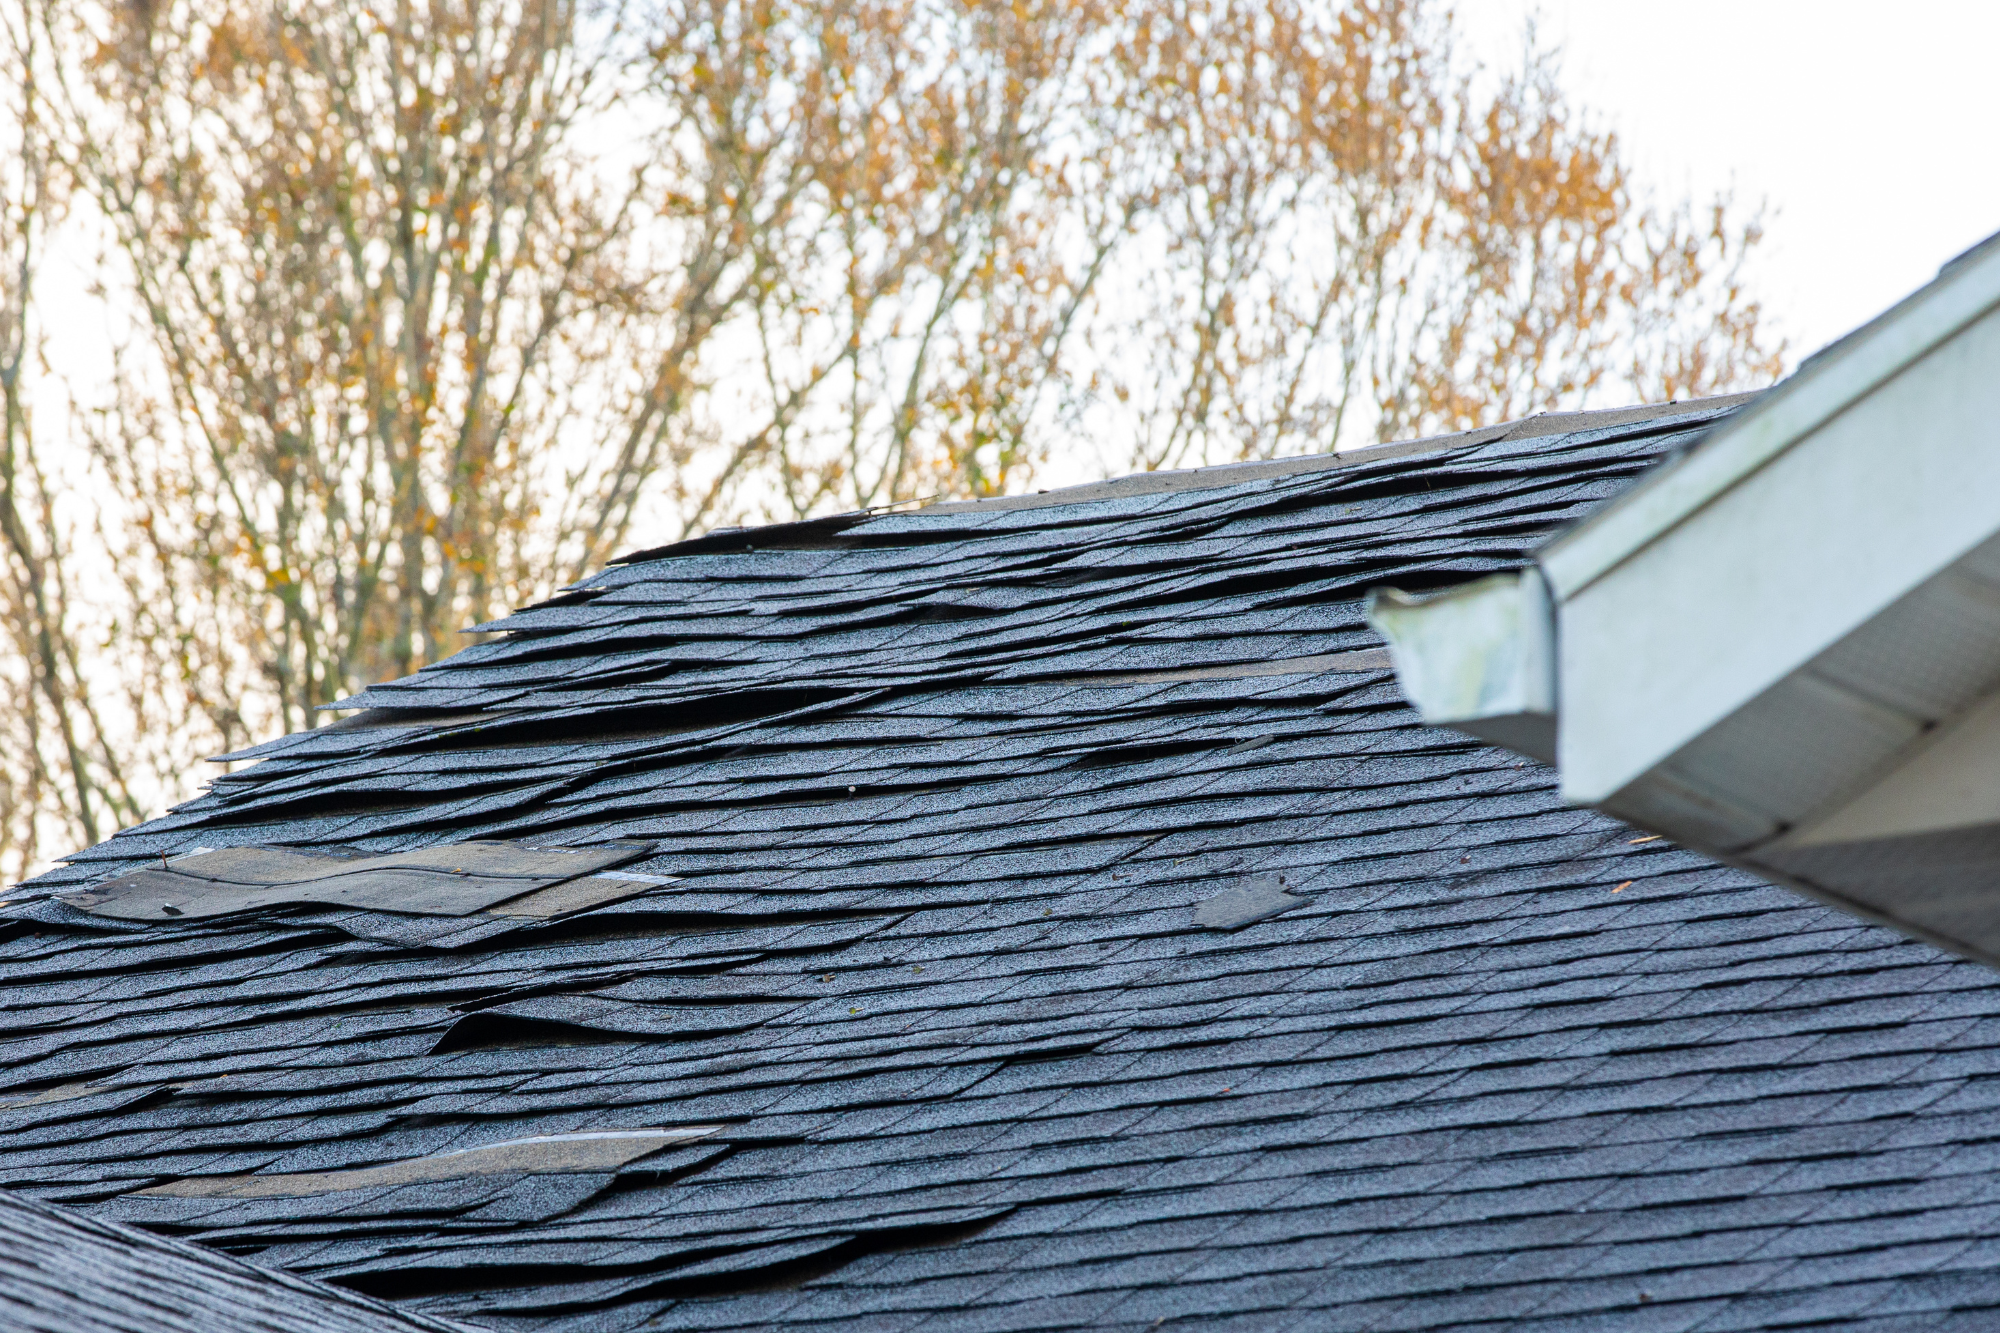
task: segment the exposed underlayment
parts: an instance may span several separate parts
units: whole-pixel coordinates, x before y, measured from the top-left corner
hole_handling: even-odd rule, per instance
[[[164,1239],[0,1191],[0,1329],[8,1333],[365,1333],[467,1333],[463,1324],[424,1317],[367,1297],[256,1266],[185,1243]]]
[[[1413,722],[1359,613],[1370,586],[1438,587],[1518,564],[1547,531],[1589,510],[1716,418],[1700,408],[1568,423],[1570,433],[1496,432],[1200,487],[1106,490],[714,535],[623,564],[496,627],[502,636],[362,698],[354,721],[267,745],[205,796],[13,894],[0,951],[10,1036],[0,1050],[0,1183],[493,1329],[1555,1329],[1990,1328],[2000,1294],[2000,978],[1556,801],[1550,772]],[[53,898],[206,846],[377,856],[480,840],[585,848],[627,838],[654,846],[616,871],[637,893],[550,919],[299,904],[198,920],[111,920]],[[610,1134],[557,1169],[519,1141]],[[515,1171],[457,1171],[447,1153],[527,1152]],[[633,1134],[715,1129],[653,1150]]]
[[[423,915],[464,916],[549,892],[596,871],[637,860],[652,849],[646,842],[607,848],[539,849],[514,843],[475,841],[372,857],[333,857],[265,847],[231,847],[176,857],[123,875],[61,900],[92,914],[137,921],[224,916],[264,908],[319,904]],[[555,915],[516,911],[516,915]]]

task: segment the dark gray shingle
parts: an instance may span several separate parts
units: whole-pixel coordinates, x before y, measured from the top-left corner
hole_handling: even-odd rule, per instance
[[[1520,563],[1542,534],[1598,504],[1713,418],[1696,413],[1336,466],[1265,469],[1228,481],[720,534],[615,566],[460,657],[368,692],[369,722],[289,739],[164,820],[118,836],[16,895],[0,946],[0,987],[17,1018],[0,1044],[0,1181],[115,1216],[136,1188],[181,1176],[358,1168],[529,1134],[721,1122],[720,1145],[605,1174],[278,1201],[180,1200],[173,1227],[411,1305],[511,1329],[1294,1328],[1752,1329],[1788,1322],[1940,1328],[2000,1306],[2000,1253],[1975,1241],[2000,1203],[2000,982],[1987,973],[1559,803],[1548,772],[1416,724],[1381,667],[1239,677],[1215,669],[1374,648],[1357,603],[1379,581],[1421,586]],[[118,929],[37,899],[199,845],[339,843],[372,855],[478,837],[582,845],[623,836],[657,844],[633,869],[678,882],[593,912],[436,935],[341,911]],[[1223,934],[1198,927],[1197,906],[1251,877],[1281,875],[1302,905]],[[1120,682],[1121,676],[1193,667],[1203,680]],[[37,1102],[71,1082],[106,1088]]]

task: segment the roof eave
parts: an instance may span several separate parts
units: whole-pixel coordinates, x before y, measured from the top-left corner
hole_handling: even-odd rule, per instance
[[[1813,434],[1817,429],[1951,338],[2000,302],[2000,235],[1996,235],[1945,267],[1937,279],[1865,325],[1809,358],[1796,373],[1715,429],[1698,448],[1660,468],[1589,519],[1548,542],[1537,557],[1558,598],[1572,597]]]
[[[1481,678],[1547,660],[1547,678],[1512,690],[1550,696],[1563,795],[1574,804],[1595,807],[1849,909],[1983,959],[1999,958],[2000,878],[2000,373],[2000,237],[1951,264],[1934,283],[1809,362],[1794,378],[1539,552],[1539,566],[1485,597],[1522,599],[1530,581],[1547,586],[1554,652],[1536,652],[1530,618],[1505,634],[1471,634],[1449,622],[1470,591],[1407,605],[1374,622],[1391,640],[1407,693],[1429,719],[1536,756],[1504,733],[1519,710],[1506,700],[1448,703],[1426,681]]]

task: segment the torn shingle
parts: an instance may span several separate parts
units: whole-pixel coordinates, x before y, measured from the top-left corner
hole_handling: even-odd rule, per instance
[[[1417,722],[1380,666],[1359,599],[1379,582],[1427,588],[1519,566],[1543,534],[1591,511],[1716,418],[1699,408],[1516,438],[1492,430],[1433,451],[1252,469],[1180,484],[808,525],[785,550],[740,532],[621,563],[457,657],[371,691],[368,723],[288,737],[166,817],[109,839],[0,907],[0,1178],[43,1195],[507,1333],[933,1327],[1061,1331],[1133,1326],[1620,1329],[1636,1317],[1730,1333],[1784,1324],[1974,1326],[2000,1307],[2000,1251],[1978,1239],[2000,1201],[2000,979],[1560,802],[1547,771]],[[581,895],[551,916],[502,916],[508,901],[448,918],[334,905],[129,923],[47,901],[207,846],[281,845],[307,854],[381,856],[471,840],[599,846],[646,841],[644,857],[548,891]],[[728,1125],[716,1136],[600,1171],[455,1177],[291,1197],[139,1196],[162,1181],[331,1175],[435,1158],[463,1147],[628,1125]],[[1312,906],[1239,931],[1205,929],[1194,909],[1265,875]],[[640,891],[589,903],[598,880]]]
[[[647,845],[566,849],[529,847],[517,843],[474,841],[368,857],[337,858],[274,847],[243,846],[193,853],[116,877],[62,900],[92,914],[131,920],[199,919],[279,906],[315,904],[429,915],[460,916],[531,894],[542,896],[578,877],[636,860],[647,854]],[[619,888],[614,880],[596,892],[595,901],[608,901]],[[551,915],[555,912],[529,911],[522,915]]]
[[[310,1195],[497,1175],[586,1173],[613,1170],[658,1152],[713,1136],[720,1127],[711,1125],[681,1128],[583,1132],[529,1137],[375,1166],[338,1171],[188,1178],[134,1191],[139,1196],[248,1199],[301,1197]]]

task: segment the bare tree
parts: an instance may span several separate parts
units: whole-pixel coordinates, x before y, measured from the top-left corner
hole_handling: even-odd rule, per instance
[[[1656,204],[1633,182],[1617,141],[1564,96],[1555,60],[1531,42],[1519,67],[1487,72],[1462,59],[1437,0],[360,0],[0,0],[7,41],[1,337],[0,550],[10,637],[0,672],[0,864],[20,866],[186,792],[196,755],[315,723],[317,707],[453,652],[464,626],[555,589],[636,537],[650,544],[729,522],[1018,490],[1058,451],[1119,471],[1302,452],[1477,424],[1605,397],[1687,397],[1769,381],[1781,360],[1744,278],[1759,226],[1730,205]],[[61,460],[65,494],[30,390],[61,385],[40,363],[30,279],[69,181],[71,245],[101,247],[100,305],[124,329],[105,385],[78,379]]]
[[[1145,145],[1118,178],[1139,221],[1110,289],[1125,296],[1096,310],[1091,345],[1110,350],[1099,370],[1117,409],[1090,417],[1096,437],[1124,434],[1129,458],[1141,468],[1301,452],[1469,427],[1583,402],[1633,368],[1624,392],[1693,395],[1769,382],[1779,370],[1779,351],[1740,288],[1740,257],[1760,233],[1719,205],[1700,236],[1684,211],[1661,214],[1635,190],[1614,137],[1598,130],[1562,95],[1553,58],[1530,43],[1521,69],[1497,75],[1466,66],[1455,53],[1449,14],[1421,0],[1330,6],[1302,0],[1140,0],[1126,9],[1098,96],[1116,142]],[[1642,339],[1646,367],[1674,365],[1672,377],[1639,375]]]
[[[605,424],[617,392],[603,373],[633,305],[618,252],[631,192],[612,189],[574,143],[580,125],[603,110],[598,67],[580,48],[570,0],[394,0],[379,6],[184,0],[106,10],[56,38],[101,52],[68,87],[65,110],[80,174],[105,222],[148,336],[127,357],[116,403],[93,439],[101,467],[136,520],[120,560],[161,664],[192,669],[203,692],[262,701],[264,712],[212,706],[211,721],[227,745],[269,728],[312,725],[312,708],[450,652],[461,626],[560,583],[623,542],[630,501],[654,460],[563,447]]]
[[[1043,400],[1058,387],[1066,338],[1114,237],[1079,207],[1073,163],[1076,78],[1104,19],[1092,3],[902,0],[767,3],[762,0],[670,0],[650,34],[650,92],[661,113],[659,155],[670,190],[670,338],[633,434],[681,431],[715,446],[712,458],[682,474],[683,525],[693,531],[742,506],[773,516],[892,503],[934,493],[996,494],[1019,482],[1045,445],[1033,435]]]
[[[672,0],[651,29],[649,97],[664,110],[659,161],[682,209],[664,212],[675,266],[658,272],[674,337],[633,435],[677,432],[683,530],[744,509],[768,517],[1016,487],[1050,451],[1092,448],[1114,470],[1317,450],[1574,406],[1609,388],[1686,397],[1769,380],[1780,356],[1741,285],[1741,261],[1759,232],[1722,203],[1697,227],[1690,209],[1656,209],[1634,188],[1617,143],[1564,98],[1553,58],[1530,43],[1520,69],[1493,76],[1456,54],[1449,15],[1426,0],[1337,5],[1306,0],[1137,0],[1035,5],[874,0],[779,4],[733,0]]]
[[[65,176],[41,89],[50,55],[27,9],[0,10],[0,57],[13,74],[0,82],[0,122],[10,137],[0,148],[0,397],[0,618],[5,619],[7,652],[0,662],[0,875],[23,875],[45,855],[44,843],[92,842],[140,813],[108,736],[84,665],[68,542],[71,529],[59,516],[49,468],[50,449],[30,392],[44,345],[32,298],[49,231],[63,210]]]

